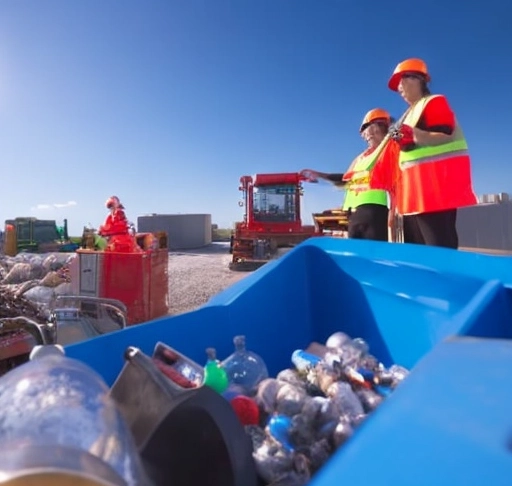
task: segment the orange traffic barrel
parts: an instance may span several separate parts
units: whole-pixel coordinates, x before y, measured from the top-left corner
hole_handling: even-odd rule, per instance
[[[6,224],[5,230],[4,253],[9,256],[15,256],[17,253],[17,239],[15,226],[11,224]]]

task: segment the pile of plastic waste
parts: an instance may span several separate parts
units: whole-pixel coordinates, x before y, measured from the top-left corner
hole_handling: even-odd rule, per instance
[[[7,318],[23,316],[38,322],[45,322],[46,316],[39,306],[22,296],[17,296],[13,293],[3,288],[0,294],[0,318]]]
[[[357,427],[392,391],[407,375],[407,371],[402,367],[395,365],[387,369],[371,354],[365,341],[359,338],[353,339],[340,331],[331,336],[323,347],[316,346],[318,355],[297,349],[292,355],[293,369],[282,370],[275,379],[266,379],[258,384],[255,400],[262,414],[260,423],[248,430],[253,439],[254,457],[260,476],[269,483],[301,485],[306,484],[314,473],[321,468],[333,453],[351,437]]]
[[[38,320],[44,320],[47,307],[57,295],[72,295],[70,272],[70,265],[76,254],[57,253],[41,254],[21,253],[13,257],[0,255],[0,307],[1,317],[15,317],[22,316]]]
[[[235,352],[222,362],[217,359],[215,348],[208,348],[206,364],[203,368],[187,358],[182,359],[179,368],[166,366],[160,359],[154,359],[162,372],[186,389],[204,385],[211,387],[229,401],[252,441],[254,459],[258,474],[266,485],[299,486],[306,484],[338,448],[343,445],[371,412],[377,408],[408,374],[408,370],[398,365],[387,368],[372,355],[366,342],[359,338],[353,339],[340,331],[330,336],[324,345],[313,343],[308,350],[296,350],[291,357],[292,367],[281,371],[275,378],[270,378],[264,360],[257,354],[247,349],[244,336],[235,336]]]

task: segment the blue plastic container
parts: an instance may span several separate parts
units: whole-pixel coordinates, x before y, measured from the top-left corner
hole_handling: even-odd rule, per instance
[[[67,348],[68,355],[86,361],[111,384],[121,369],[124,349],[133,344],[149,354],[158,340],[163,341],[203,363],[205,347],[215,347],[220,359],[231,354],[233,335],[244,334],[250,348],[265,358],[271,376],[289,366],[291,353],[313,341],[323,342],[334,331],[343,331],[353,337],[362,337],[369,343],[371,352],[387,365],[395,363],[414,369],[408,379],[358,430],[356,434],[313,479],[311,486],[333,486],[342,481],[352,485],[469,484],[509,484],[512,473],[512,454],[506,433],[512,434],[512,413],[504,412],[511,401],[512,355],[512,301],[512,258],[491,256],[420,246],[325,238],[309,239],[277,261],[268,264],[210,300],[208,304],[197,311],[140,325]]]

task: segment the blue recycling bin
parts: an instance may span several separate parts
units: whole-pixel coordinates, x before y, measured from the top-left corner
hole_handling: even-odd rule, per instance
[[[324,237],[307,240],[278,260],[271,262],[216,296],[198,310],[173,317],[164,318],[68,347],[68,355],[85,361],[111,385],[122,368],[124,350],[129,346],[136,346],[149,355],[157,341],[164,341],[199,362],[205,362],[205,347],[216,347],[220,359],[232,353],[232,337],[237,334],[246,334],[248,346],[264,358],[272,375],[289,366],[292,350],[307,347],[312,341],[323,342],[332,332],[343,331],[353,337],[362,337],[368,342],[372,353],[386,365],[396,363],[412,369],[412,373],[393,395],[366,420],[349,442],[340,449],[311,481],[312,486],[333,486],[342,481],[352,485],[397,485],[510,484],[512,468],[512,416],[506,407],[511,400],[512,346],[512,258],[493,256],[423,246],[336,239]]]

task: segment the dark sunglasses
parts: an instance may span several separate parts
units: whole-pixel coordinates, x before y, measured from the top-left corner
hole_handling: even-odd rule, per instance
[[[402,79],[414,79],[423,80],[425,79],[424,76],[418,73],[407,73],[402,75]]]

